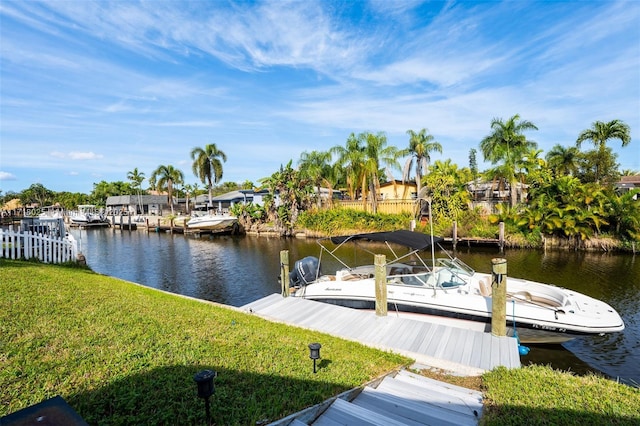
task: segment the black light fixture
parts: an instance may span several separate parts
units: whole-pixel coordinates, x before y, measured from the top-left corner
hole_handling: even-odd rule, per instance
[[[317,343],[312,343],[308,346],[310,350],[310,357],[313,361],[313,367],[314,375],[316,372],[316,360],[320,358],[320,352],[321,344]]]
[[[205,405],[207,421],[210,423],[210,409],[209,400],[210,396],[214,393],[215,389],[214,384],[214,380],[217,375],[216,371],[208,370],[204,370],[197,373],[194,377],[194,381],[197,383],[198,397],[205,399]]]

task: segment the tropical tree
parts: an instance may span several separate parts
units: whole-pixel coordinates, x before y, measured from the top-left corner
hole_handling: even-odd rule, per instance
[[[492,133],[484,138],[480,143],[480,148],[483,154],[485,160],[489,160],[493,164],[503,163],[499,168],[494,169],[506,179],[510,187],[510,191],[511,207],[515,206],[517,202],[517,189],[516,191],[518,161],[522,158],[524,154],[533,148],[537,148],[537,144],[527,139],[523,132],[530,130],[537,130],[537,127],[532,123],[525,120],[521,120],[517,113],[506,121],[498,118],[494,118],[491,123]]]
[[[472,173],[470,169],[466,168],[459,169],[458,166],[449,159],[442,161],[435,161],[431,167],[431,171],[425,178],[426,184],[429,190],[429,194],[432,205],[432,209],[433,221],[442,225],[445,223],[449,224],[458,219],[462,213],[467,209],[470,198],[469,192],[466,189],[466,183],[471,179]]]
[[[182,171],[173,167],[172,165],[160,165],[157,169],[153,171],[149,181],[155,182],[157,190],[167,192],[168,202],[170,206],[172,215],[174,214],[173,201],[173,195],[174,185],[181,185],[184,181],[184,175]]]
[[[345,174],[345,181],[350,198],[353,200],[357,199],[358,190],[364,191],[361,195],[366,204],[366,179],[364,171],[365,163],[365,152],[363,142],[352,133],[351,133],[346,142],[345,146],[336,146],[331,148],[329,152],[337,157],[335,165],[343,169]]]
[[[113,182],[107,182],[103,180],[103,181],[93,184],[93,190],[89,197],[90,202],[98,206],[105,206],[107,198],[111,196],[128,195],[134,192],[132,185],[128,182],[119,181]]]
[[[187,184],[183,185],[183,192],[184,190],[186,201],[185,199],[186,210],[186,214],[189,215],[190,213],[190,200],[195,194],[195,189],[194,185],[190,184]]]
[[[143,209],[141,198],[142,183],[145,179],[144,173],[139,172],[137,167],[133,169],[133,170],[127,173],[127,179],[131,181],[133,188],[135,188],[138,200],[138,204],[137,208],[141,210]],[[140,210],[139,213],[143,213]]]
[[[191,150],[191,157],[193,161],[192,168],[194,175],[200,179],[203,184],[207,185],[209,192],[208,206],[212,207],[212,193],[213,185],[218,183],[222,178],[223,174],[222,161],[226,162],[227,158],[226,154],[217,148],[216,144],[206,144],[204,148],[196,147]]]
[[[619,165],[616,160],[617,156],[610,147],[605,147],[604,149],[590,150],[581,153],[578,160],[579,168],[577,175],[583,183],[589,183],[606,184],[612,188],[614,183],[618,181],[620,176],[618,169]]]
[[[321,185],[325,184],[329,190],[328,199],[331,202],[333,190],[333,186],[331,182],[324,177],[330,174],[331,165],[329,164],[331,160],[331,152],[314,151],[309,152],[303,151],[298,162],[300,173],[305,177],[309,179],[316,189],[316,196],[318,209],[321,207]]]
[[[270,217],[274,219],[275,229],[283,236],[289,236],[293,235],[294,227],[300,212],[307,206],[310,196],[313,191],[312,185],[308,179],[304,178],[298,170],[292,168],[292,160],[285,167],[281,166],[279,171],[276,172],[269,177],[261,179],[260,182],[269,192],[268,196],[264,198],[265,209]]]
[[[640,240],[640,189],[635,188],[620,195],[615,194],[612,196],[607,197],[607,203],[605,204],[608,214],[609,222],[615,234],[624,238],[637,241]]]
[[[420,193],[422,177],[428,170],[431,159],[430,152],[437,152],[442,153],[442,147],[440,143],[434,140],[433,136],[427,133],[427,129],[423,128],[417,133],[412,130],[406,132],[409,136],[409,148],[401,151],[402,155],[410,155],[405,164],[403,171],[403,181],[409,181],[411,171],[415,166],[416,185],[418,194]]]
[[[52,204],[54,199],[54,192],[48,189],[39,183],[36,183],[31,185],[28,189],[22,191],[20,195],[20,200],[22,204],[26,206],[30,204],[37,204],[41,208],[48,205]]]
[[[569,175],[574,176],[578,173],[580,151],[575,147],[565,147],[557,143],[546,155],[545,158],[549,167],[553,170],[554,175]]]
[[[400,169],[397,160],[401,153],[395,146],[387,146],[387,137],[382,131],[375,135],[369,132],[365,132],[358,135],[358,137],[363,143],[364,151],[363,188],[368,184],[372,213],[376,215],[377,211],[378,194],[380,193],[380,179],[383,165],[386,166],[387,176],[391,176],[390,169]]]
[[[598,160],[596,164],[596,172],[595,181],[599,183],[603,173],[602,169],[603,165],[599,163],[605,161],[606,151],[606,142],[611,139],[619,139],[622,143],[623,147],[627,146],[631,141],[630,129],[628,125],[621,120],[614,120],[607,122],[596,121],[592,124],[592,128],[582,131],[579,135],[576,141],[576,146],[580,147],[583,141],[590,140],[594,145],[598,153]]]
[[[476,149],[472,148],[469,153],[469,167],[472,175],[472,179],[475,181],[477,179],[478,175],[477,153]]]

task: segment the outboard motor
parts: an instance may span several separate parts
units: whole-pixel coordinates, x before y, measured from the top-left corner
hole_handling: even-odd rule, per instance
[[[291,287],[301,287],[315,280],[319,272],[319,261],[318,257],[308,256],[295,262],[293,269],[289,274],[290,284]]]

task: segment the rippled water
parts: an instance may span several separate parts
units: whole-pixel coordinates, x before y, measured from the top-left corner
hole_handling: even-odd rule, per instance
[[[122,231],[110,229],[75,230],[71,231],[80,243],[89,265],[94,271],[167,291],[234,306],[240,306],[270,294],[281,292],[278,281],[280,250],[289,250],[290,262],[308,255],[318,255],[318,246],[314,240],[258,237],[221,236],[201,239],[186,235],[135,231]],[[560,346],[533,346],[530,354],[522,358],[523,363],[549,364],[555,368],[582,373],[589,371],[598,371],[629,384],[640,385],[640,257],[630,255],[560,251],[508,250],[502,255],[494,247],[457,250],[457,256],[478,271],[491,272],[491,258],[504,257],[508,262],[508,275],[549,283],[575,290],[605,301],[614,307],[624,319],[626,328],[623,332],[610,335],[575,339]],[[331,270],[337,266],[324,263],[323,270]],[[341,254],[347,258],[354,254],[350,250]]]

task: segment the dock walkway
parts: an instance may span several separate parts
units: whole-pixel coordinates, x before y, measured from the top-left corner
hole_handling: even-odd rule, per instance
[[[242,307],[240,309],[268,319],[322,332],[381,349],[395,352],[415,359],[417,363],[423,364],[461,375],[478,375],[499,366],[510,368],[520,368],[520,361],[517,340],[511,337],[497,337],[487,333],[404,318],[394,317],[391,313],[385,317],[377,316],[374,312],[352,309],[309,300],[272,294]]]
[[[346,392],[322,403],[270,424],[269,426],[327,426],[348,425],[411,426],[429,425],[452,426],[477,426],[484,410],[483,403],[483,396],[481,392],[433,380],[405,370],[391,374],[362,388]]]

